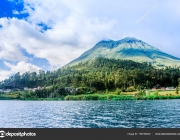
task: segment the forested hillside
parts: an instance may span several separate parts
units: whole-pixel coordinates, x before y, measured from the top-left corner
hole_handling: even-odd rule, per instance
[[[105,89],[112,90],[118,88],[125,91],[133,89],[150,88],[158,84],[164,87],[168,86],[172,86],[176,87],[180,81],[180,67],[167,67],[163,69],[157,69],[150,65],[152,64],[143,63],[139,63],[129,60],[119,60],[103,58],[97,58],[92,61],[81,63],[75,66],[68,67],[64,67],[52,72],[48,71],[47,72],[40,70],[38,75],[36,72],[27,72],[21,75],[17,73],[5,80],[0,82],[0,89],[24,88],[25,87],[31,88],[40,86],[42,87],[53,86],[57,88],[61,86],[62,87],[89,87],[93,88],[97,90],[107,90]]]

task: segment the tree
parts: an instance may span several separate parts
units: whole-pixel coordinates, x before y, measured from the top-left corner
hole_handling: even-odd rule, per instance
[[[139,90],[141,91],[138,91],[137,95],[139,96],[143,96],[146,95],[145,91],[143,90]]]
[[[35,97],[35,92],[31,91],[30,92],[30,96],[31,98]]]
[[[159,96],[158,90],[156,90],[154,94],[155,96]]]
[[[19,91],[18,94],[17,99],[20,99],[21,98],[20,93]]]
[[[105,94],[108,94],[109,93],[108,89],[106,89]]]
[[[117,88],[115,92],[117,94],[115,95],[120,95],[122,91],[118,88]]]
[[[179,94],[179,87],[177,85],[176,90],[176,92],[174,93]]]
[[[44,87],[55,86],[51,88],[50,87],[50,91],[45,90],[41,90],[36,91],[34,96],[41,97],[47,97],[61,86],[68,87],[72,86],[77,88],[82,87],[93,88],[99,90],[112,90],[116,92],[117,87],[123,91],[133,91],[138,89],[140,91],[146,88],[151,88],[158,83],[164,87],[175,85],[180,87],[180,67],[167,67],[163,69],[157,69],[152,66],[145,63],[138,63],[133,61],[127,60],[121,60],[102,58],[97,58],[89,62],[83,62],[73,66],[65,67],[59,69],[54,71],[46,71],[40,70],[39,73],[33,72],[27,72],[21,75],[17,73],[5,80],[0,82],[0,89],[6,89],[10,88],[11,89],[15,87],[19,88],[20,87],[27,87],[31,88],[39,86]],[[57,91],[58,95],[63,94],[63,92]]]

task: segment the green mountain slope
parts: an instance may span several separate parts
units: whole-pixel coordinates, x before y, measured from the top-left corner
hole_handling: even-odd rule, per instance
[[[114,59],[132,60],[138,62],[149,62],[153,64],[155,66],[172,66],[176,65],[180,66],[180,58],[175,57],[164,52],[142,41],[135,38],[130,38],[128,37],[118,41],[108,40],[110,41],[102,41],[98,43],[91,49],[82,54],[82,55],[68,64],[69,65],[73,65],[77,64],[81,62],[90,61],[98,57],[100,57]]]

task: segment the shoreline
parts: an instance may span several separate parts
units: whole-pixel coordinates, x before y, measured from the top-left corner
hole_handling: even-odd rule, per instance
[[[58,98],[22,98],[18,99],[14,98],[0,97],[0,100],[13,100],[30,101],[97,101],[95,100],[99,101],[103,100],[112,101],[129,100],[163,100],[176,99],[180,99],[180,95],[174,96],[164,96],[160,95],[156,96],[139,96],[133,97],[135,96],[119,95],[105,94],[101,95],[103,94],[85,94],[81,95],[68,95],[64,97]]]

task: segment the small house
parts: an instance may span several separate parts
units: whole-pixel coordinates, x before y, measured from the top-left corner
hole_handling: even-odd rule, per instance
[[[166,87],[166,90],[174,90],[176,88],[172,87]]]
[[[27,91],[29,89],[27,87],[23,87],[25,88],[23,89]]]
[[[8,93],[11,92],[11,89],[7,89],[2,92]]]
[[[39,88],[33,88],[32,91],[34,92]]]

